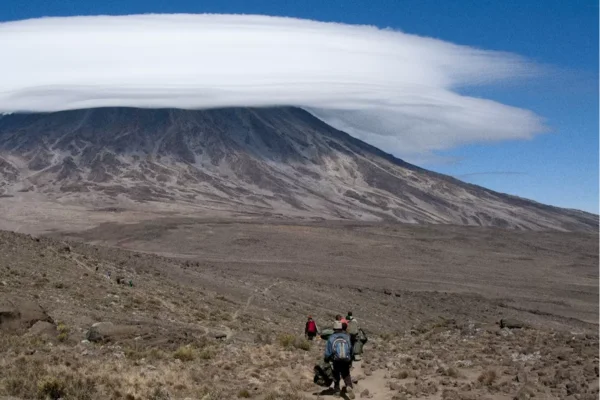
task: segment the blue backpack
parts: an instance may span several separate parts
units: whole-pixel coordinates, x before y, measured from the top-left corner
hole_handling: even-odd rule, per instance
[[[351,361],[352,356],[351,351],[351,347],[348,341],[345,336],[340,336],[335,339],[332,344],[333,353],[333,357],[334,361]]]

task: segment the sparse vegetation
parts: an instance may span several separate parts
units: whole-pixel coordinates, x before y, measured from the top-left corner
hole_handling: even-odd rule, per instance
[[[497,374],[495,370],[487,370],[480,374],[478,378],[478,382],[482,383],[487,386],[491,386],[495,381],[497,378]]]
[[[373,384],[374,379],[383,380],[382,391],[388,398],[407,399],[433,397],[437,394],[448,400],[487,398],[497,395],[513,398],[525,381],[538,398],[565,398],[566,390],[582,399],[593,398],[598,366],[594,351],[598,344],[597,334],[578,326],[585,334],[573,334],[556,329],[552,331],[537,327],[511,332],[477,322],[475,317],[497,311],[495,303],[481,298],[472,299],[466,295],[403,292],[401,307],[379,308],[378,295],[366,289],[362,291],[332,288],[331,304],[324,308],[297,301],[297,294],[302,294],[302,282],[284,283],[266,291],[274,283],[262,276],[244,276],[244,283],[229,291],[236,279],[222,274],[219,269],[190,268],[189,272],[203,275],[195,282],[196,275],[179,275],[177,260],[146,254],[135,255],[112,248],[90,247],[74,243],[69,257],[58,258],[48,248],[46,257],[40,258],[38,248],[21,252],[35,242],[21,235],[13,236],[0,231],[0,270],[10,263],[15,274],[5,274],[0,280],[0,298],[17,295],[42,306],[57,326],[46,324],[50,335],[33,333],[29,320],[16,334],[6,334],[0,323],[0,398],[87,400],[123,399],[130,400],[194,399],[213,400],[241,398],[284,400],[310,398],[317,389],[312,380],[311,370],[315,361],[322,358],[324,341],[308,341],[298,335],[304,315],[310,311],[324,327],[330,319],[331,308],[340,308],[341,297],[354,293],[363,310],[354,310],[365,324],[369,338],[361,364],[355,364],[359,382],[356,394],[362,393],[361,382]],[[114,334],[97,342],[81,342],[86,331],[96,322],[113,324]],[[116,274],[133,275],[140,284],[132,289],[117,285],[106,277],[107,269]],[[458,305],[476,321],[441,320],[435,316],[440,303],[445,314],[452,315]],[[43,269],[48,281],[41,290],[34,285]],[[42,246],[51,248],[52,238],[44,238]],[[59,290],[52,283],[63,281],[66,286]],[[386,301],[392,305],[401,300],[390,296]],[[519,314],[518,310],[503,308],[502,312]],[[288,301],[281,294],[291,294],[296,300]],[[153,274],[155,268],[164,272],[158,278]],[[221,289],[226,299],[216,299]],[[40,268],[21,268],[34,263]],[[86,263],[79,266],[71,257]],[[37,324],[40,333],[45,324]]]
[[[458,378],[460,376],[460,372],[455,368],[454,367],[450,367],[446,369],[445,368],[444,375],[454,378]]]
[[[182,346],[177,349],[173,355],[174,358],[185,362],[191,361],[195,359],[196,357],[195,350],[188,346]]]
[[[214,358],[215,356],[215,352],[214,350],[209,348],[204,348],[200,353],[200,358],[203,360],[209,360]]]
[[[38,383],[38,389],[37,394],[39,399],[47,399],[56,400],[65,397],[67,393],[66,386],[64,382],[59,379],[55,377],[46,377]]]
[[[61,342],[65,342],[69,337],[69,329],[64,323],[60,322],[57,325],[57,333],[58,331],[57,339]]]
[[[393,377],[397,379],[406,379],[410,376],[408,371],[404,369],[403,369],[396,372]]]
[[[305,351],[309,351],[311,348],[311,343],[306,339],[302,337],[297,337],[294,342],[294,347]]]
[[[311,346],[309,341],[303,337],[298,337],[294,335],[286,333],[278,335],[278,341],[281,346],[286,349],[294,349],[292,348],[300,349],[306,351],[310,350]]]
[[[285,333],[278,335],[278,341],[280,345],[284,348],[288,349],[292,347],[296,339],[294,335],[286,333]]]

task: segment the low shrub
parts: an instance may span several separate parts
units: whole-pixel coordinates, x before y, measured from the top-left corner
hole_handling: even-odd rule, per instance
[[[181,346],[174,352],[173,357],[180,360],[184,362],[191,361],[195,359],[195,354],[194,350],[190,347],[186,346]]]

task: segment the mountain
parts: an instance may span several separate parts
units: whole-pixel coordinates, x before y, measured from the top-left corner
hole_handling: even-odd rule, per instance
[[[368,220],[394,220],[411,223],[457,224],[540,230],[598,231],[598,216],[580,211],[557,208],[493,191],[411,165],[330,126],[301,109],[288,107],[274,108],[236,108],[201,110],[115,108],[88,109],[50,113],[9,114],[0,117],[0,196],[17,196],[34,191],[50,199],[98,204],[168,203],[174,207],[206,210],[214,209],[256,214]]]

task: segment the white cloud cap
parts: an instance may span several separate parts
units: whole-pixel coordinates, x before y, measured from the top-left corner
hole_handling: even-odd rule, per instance
[[[287,105],[303,107],[332,125],[392,153],[410,158],[470,142],[528,138],[546,129],[539,117],[529,111],[487,100],[459,95],[453,89],[530,76],[537,71],[533,65],[515,55],[481,50],[390,30],[278,17],[204,14],[200,15],[147,15],[47,18],[0,23],[0,48],[3,52],[0,67],[0,112],[31,111],[49,111],[108,106],[206,108],[233,106],[266,106]]]

